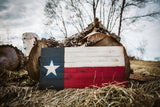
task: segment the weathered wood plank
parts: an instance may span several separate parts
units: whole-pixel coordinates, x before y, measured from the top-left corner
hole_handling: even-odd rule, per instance
[[[124,66],[124,63],[122,62],[115,62],[117,63],[113,62],[88,62],[80,63],[82,62],[79,62],[75,63],[65,63],[65,67],[111,67],[116,66],[114,67],[119,66]]]
[[[69,47],[65,48],[65,52],[68,53],[81,53],[83,50],[83,53],[87,53],[98,52],[104,52],[108,53],[119,52],[117,54],[123,53],[123,48],[122,50],[121,46],[106,46],[108,47],[104,46],[100,46],[102,47],[75,47],[77,48],[73,47]]]
[[[119,62],[124,60],[124,57],[101,57],[95,56],[97,57],[79,57],[81,58],[73,57],[69,57],[65,58],[65,63],[69,63],[80,62],[84,63],[87,62]]]
[[[81,48],[83,47],[76,48],[70,47],[72,48],[65,48],[65,56],[66,58],[71,57],[71,58],[74,57],[94,57],[98,56],[102,57],[102,56],[106,57],[111,56],[111,57],[116,56],[124,56],[123,49],[122,47],[118,46],[111,46],[109,47],[85,47]]]
[[[72,48],[74,47],[69,48],[65,48],[65,67],[96,67],[103,66],[101,67],[114,66],[125,66],[124,59],[123,47],[119,46],[111,46],[109,47],[88,47]]]

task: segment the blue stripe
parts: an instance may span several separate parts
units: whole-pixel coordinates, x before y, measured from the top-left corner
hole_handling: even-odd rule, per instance
[[[39,88],[41,89],[50,88],[63,89],[64,87],[64,48],[42,48],[41,53],[40,69],[40,81]],[[50,73],[47,75],[46,75],[48,71],[49,70],[45,67],[43,66],[50,66],[51,62],[52,61],[55,67],[56,66],[60,66],[56,69],[55,70],[57,75],[53,74],[55,73]]]

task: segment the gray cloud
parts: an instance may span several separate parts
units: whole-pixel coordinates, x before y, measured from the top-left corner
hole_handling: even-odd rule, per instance
[[[40,0],[35,1],[29,0],[13,0],[15,1],[11,0],[1,0],[0,3],[0,23],[1,21],[0,28],[10,27],[9,28],[19,27],[18,26],[20,27],[24,25],[30,25],[34,24],[34,20],[36,19],[35,17],[39,18],[37,17],[41,15],[43,14],[38,15],[40,14],[38,12],[42,10],[39,9],[43,7],[41,6],[37,7],[35,7],[39,4]],[[43,12],[39,12],[41,13]]]
[[[8,6],[3,6],[1,3],[0,7],[0,11],[2,11],[8,8],[6,7]]]
[[[0,19],[3,20],[4,20],[19,19],[23,17],[24,16],[26,15],[24,13],[26,12],[26,8],[24,4],[22,3],[18,3],[17,4],[18,0],[14,0],[14,2],[8,1],[9,0],[5,1],[7,0],[1,0],[0,5],[1,3],[0,8],[1,6],[0,11],[0,17],[1,15]]]
[[[9,0],[1,0],[0,3],[0,11],[2,11],[8,8],[6,4],[7,4]]]
[[[23,46],[21,38],[22,34],[26,32],[34,32],[38,34],[41,34],[43,25],[43,13],[44,1],[46,0],[0,0],[0,42],[7,43],[9,43],[10,40],[12,44],[15,46],[21,47]],[[8,34],[9,36],[9,41],[8,38]],[[9,30],[9,34],[8,32]]]

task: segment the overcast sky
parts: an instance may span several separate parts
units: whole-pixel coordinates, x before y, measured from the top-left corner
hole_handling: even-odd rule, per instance
[[[15,46],[19,47],[21,49],[23,48],[22,39],[22,34],[26,32],[33,32],[37,34],[41,37],[45,37],[48,38],[45,33],[47,29],[44,23],[45,18],[44,13],[45,0],[0,0],[0,41],[7,43],[7,38],[9,38],[10,42],[11,43]],[[155,19],[153,18],[145,18],[145,19],[128,26],[122,33],[122,42],[126,47],[129,54],[133,55],[137,55],[138,53],[136,48],[138,47],[140,42],[147,41],[146,50],[146,52],[144,58],[146,60],[154,60],[155,57],[160,57],[160,18]],[[158,0],[157,1],[158,4],[150,5],[147,6],[152,10],[153,9],[159,9],[160,12],[160,1],[159,3]],[[58,39],[62,39],[62,35],[58,29],[56,31],[55,29],[53,36],[54,36]],[[75,34],[76,30],[69,29],[69,35]],[[137,14],[139,10],[134,10],[133,13],[129,12],[131,13],[129,14]],[[149,10],[144,10],[144,12],[147,11],[151,11]]]

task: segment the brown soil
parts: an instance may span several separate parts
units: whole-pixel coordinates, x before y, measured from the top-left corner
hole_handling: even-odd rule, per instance
[[[156,80],[160,78],[160,77],[156,76],[148,75],[137,73],[133,73],[135,74],[130,74],[130,79],[132,80],[136,80],[140,82],[145,82],[153,80]]]

